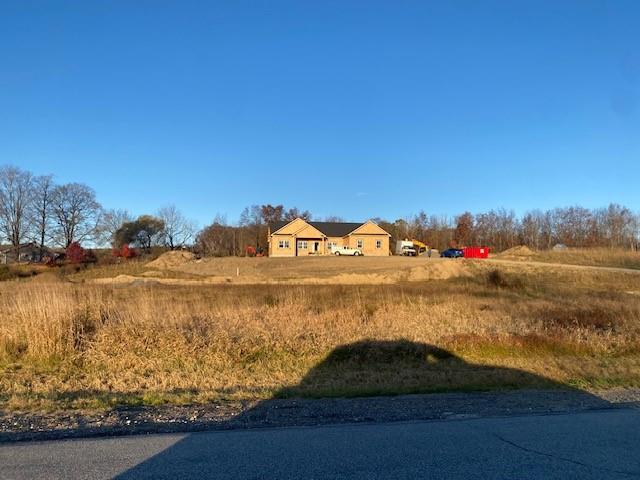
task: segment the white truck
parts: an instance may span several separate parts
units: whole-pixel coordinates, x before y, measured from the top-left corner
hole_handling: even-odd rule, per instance
[[[414,242],[409,240],[398,240],[396,243],[395,255],[412,256],[416,256],[418,252],[417,251],[414,246]]]
[[[342,255],[351,256],[361,256],[363,255],[362,250],[361,250],[357,248],[352,248],[345,246],[341,246],[343,247],[336,247],[331,250],[333,254],[338,256]]]

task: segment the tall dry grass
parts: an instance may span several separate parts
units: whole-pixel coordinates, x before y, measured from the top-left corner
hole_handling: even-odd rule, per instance
[[[306,386],[302,394],[356,394],[370,392],[387,393],[501,386],[497,373],[485,375],[480,385],[469,365],[495,366],[525,372],[565,384],[593,387],[640,383],[640,300],[637,279],[620,275],[567,272],[542,275],[503,271],[466,278],[399,285],[371,286],[252,286],[180,287],[144,286],[124,288],[63,283],[5,282],[0,288],[0,399],[7,408],[104,406],[121,403],[191,402],[225,398],[265,398],[301,381],[339,347],[368,339],[424,343],[445,349],[465,360],[453,371],[442,365],[395,365],[391,356],[386,375],[363,362],[359,367],[367,389],[362,392],[338,372]]]
[[[549,250],[536,252],[532,259],[534,260],[555,263],[563,263],[575,265],[600,266],[624,268],[640,269],[640,252],[627,249],[611,248],[569,248],[569,249],[558,251]]]

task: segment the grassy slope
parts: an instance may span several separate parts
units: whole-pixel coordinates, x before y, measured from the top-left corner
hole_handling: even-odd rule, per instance
[[[640,252],[635,252],[628,250],[621,250],[601,248],[593,248],[591,249],[568,249],[565,251],[540,251],[530,258],[532,260],[553,263],[560,263],[576,265],[583,265],[613,267],[640,269]]]

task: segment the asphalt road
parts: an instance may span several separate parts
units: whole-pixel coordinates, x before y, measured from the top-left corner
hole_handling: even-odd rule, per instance
[[[640,477],[640,411],[631,409],[615,409],[568,414],[419,422],[225,431],[11,444],[0,446],[0,478],[15,479],[48,478],[218,478],[222,479],[291,478],[347,478],[378,479],[426,478],[505,479],[525,478],[566,479],[623,479]]]

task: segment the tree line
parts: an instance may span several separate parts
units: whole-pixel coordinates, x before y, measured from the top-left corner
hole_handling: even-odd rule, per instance
[[[41,259],[48,247],[60,247],[66,249],[75,242],[100,246],[110,245],[117,247],[128,244],[146,248],[157,245],[175,248],[191,244],[196,232],[196,225],[172,205],[161,208],[155,215],[142,215],[135,218],[126,210],[107,210],[97,201],[95,191],[83,183],[71,183],[57,184],[52,174],[39,176],[15,166],[7,165],[0,167],[0,238],[20,251],[22,245],[31,242],[39,247]]]
[[[376,219],[378,223],[396,239],[407,238],[416,238],[436,248],[443,248],[472,245],[492,247],[497,252],[519,245],[524,245],[537,250],[549,249],[559,244],[569,247],[601,247],[638,249],[640,245],[640,214],[633,212],[628,208],[615,203],[603,208],[592,209],[576,206],[544,210],[532,210],[519,217],[513,210],[500,209],[474,214],[466,212],[454,217],[428,215],[423,212],[409,218],[388,222],[382,219]]]
[[[267,252],[267,245],[268,225],[281,221],[290,221],[300,217],[306,220],[312,220],[312,214],[306,210],[302,211],[295,207],[288,209],[281,205],[264,204],[266,205],[254,205],[244,208],[240,215],[237,225],[230,225],[224,216],[217,215],[211,224],[203,228],[196,236],[195,248],[202,254],[216,256],[234,256]]]
[[[211,224],[198,231],[196,225],[172,205],[161,208],[156,212],[135,217],[126,210],[107,210],[97,201],[95,191],[85,184],[77,183],[56,184],[52,175],[37,176],[16,166],[0,166],[0,233],[2,240],[19,249],[24,243],[32,242],[39,246],[41,253],[48,247],[68,248],[73,242],[118,248],[129,246],[147,249],[157,246],[173,249],[188,246],[205,255],[224,256],[266,252],[268,225],[280,221],[288,221],[298,218],[314,220],[310,211],[269,204],[247,206],[236,223],[228,223],[225,217],[217,215]],[[372,219],[392,235],[392,241],[408,238],[420,240],[438,250],[452,246],[483,245],[499,251],[518,245],[526,245],[535,249],[548,249],[558,244],[574,247],[602,247],[638,249],[640,242],[640,215],[617,203],[603,208],[589,209],[577,206],[545,210],[532,210],[518,217],[512,210],[500,209],[473,214],[468,212],[455,216],[428,215],[423,211],[415,215],[392,221],[380,218]],[[331,216],[320,219],[324,221],[344,221],[341,217]]]
[[[371,219],[392,235],[392,242],[403,239],[417,239],[434,248],[440,249],[473,245],[488,246],[498,252],[519,245],[525,245],[538,250],[549,249],[559,244],[569,247],[602,247],[638,249],[640,245],[640,215],[621,205],[612,204],[605,208],[591,209],[576,206],[572,207],[530,211],[519,217],[512,210],[500,209],[474,214],[468,212],[455,216],[429,215],[422,211],[410,217],[391,221],[381,218]],[[287,210],[281,205],[255,205],[244,209],[237,225],[229,225],[224,217],[217,216],[213,222],[198,233],[195,247],[203,254],[221,256],[244,254],[247,246],[263,252],[267,247],[267,226],[273,222],[291,220],[298,217],[313,220],[311,213],[294,208]],[[321,220],[328,221],[344,221],[339,217],[331,216]]]

